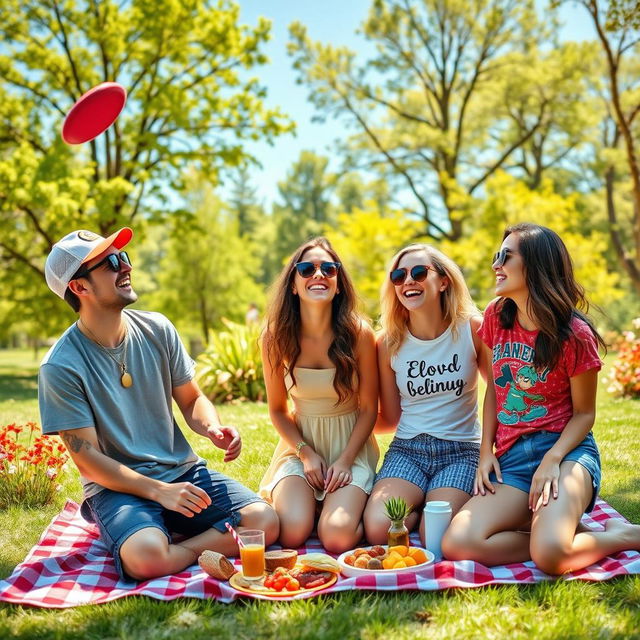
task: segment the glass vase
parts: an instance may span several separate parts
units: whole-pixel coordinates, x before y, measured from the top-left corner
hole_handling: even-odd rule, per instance
[[[389,547],[401,545],[409,547],[409,532],[403,521],[392,521],[391,525],[388,530],[388,545]]]

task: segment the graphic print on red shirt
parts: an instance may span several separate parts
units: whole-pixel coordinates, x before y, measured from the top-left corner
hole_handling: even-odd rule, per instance
[[[495,440],[496,456],[500,456],[511,447],[520,436],[539,430],[558,432],[562,431],[573,414],[569,379],[591,369],[601,369],[601,364],[597,350],[597,342],[588,324],[576,316],[571,322],[573,336],[564,342],[560,359],[554,369],[536,370],[533,365],[535,341],[539,331],[524,330],[516,320],[512,329],[501,328],[495,299],[487,308],[478,335],[492,349],[492,366],[496,396],[498,427]]]

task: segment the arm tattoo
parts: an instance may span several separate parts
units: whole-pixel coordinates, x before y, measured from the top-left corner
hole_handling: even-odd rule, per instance
[[[73,434],[62,432],[60,436],[68,450],[71,452],[76,453],[80,452],[83,448],[87,449],[87,450],[91,448],[91,444],[89,441],[77,436]]]

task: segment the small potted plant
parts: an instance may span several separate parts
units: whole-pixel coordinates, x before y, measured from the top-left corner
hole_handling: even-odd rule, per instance
[[[405,524],[406,519],[412,511],[413,506],[408,504],[403,498],[392,497],[385,501],[384,505],[386,515],[392,521],[388,531],[388,547],[400,545],[409,546],[409,532]]]

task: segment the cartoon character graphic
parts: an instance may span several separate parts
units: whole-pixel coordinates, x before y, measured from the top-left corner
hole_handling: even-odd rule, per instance
[[[531,422],[546,415],[548,411],[546,407],[536,404],[526,404],[525,398],[533,402],[543,402],[546,398],[541,395],[527,392],[538,382],[538,375],[534,367],[527,365],[520,367],[515,374],[515,380],[509,365],[505,364],[501,370],[501,375],[494,381],[497,386],[508,389],[507,395],[502,408],[497,417],[502,424],[513,425],[519,422]]]

